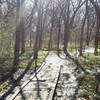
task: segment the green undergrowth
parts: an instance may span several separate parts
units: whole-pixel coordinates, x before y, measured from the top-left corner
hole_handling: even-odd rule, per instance
[[[96,89],[96,81],[95,77],[90,75],[87,75],[83,74],[85,75],[79,74],[76,76],[76,80],[79,82],[83,82],[81,83],[81,87],[79,91],[78,96],[80,98],[85,98],[85,100],[93,100],[91,99],[96,100],[92,98],[95,98],[96,91],[95,93]]]
[[[26,52],[20,56],[20,59],[19,68],[23,69],[27,67],[28,63],[31,61],[33,53],[32,51],[27,51],[29,52]],[[8,71],[11,69],[12,61],[11,59],[10,64],[7,63],[9,63],[9,59],[8,58],[8,62],[4,63],[1,64],[0,62],[0,77],[2,77],[3,73],[9,72]],[[46,51],[40,50],[38,54],[37,65],[40,66],[43,62],[44,59],[47,54],[48,51]],[[0,92],[8,88],[9,87],[8,83],[4,83],[0,85]],[[33,63],[31,65],[30,69],[33,69],[35,67],[34,60]],[[54,53],[52,52],[51,52],[50,55]]]
[[[84,90],[80,92],[79,97],[86,98],[84,99],[89,99],[90,95],[90,92],[86,91],[88,90]]]
[[[27,66],[29,62],[32,58],[33,52],[32,51],[28,51],[26,52],[19,57],[20,61],[19,66],[19,68],[25,68]],[[1,70],[0,71],[2,72],[6,72],[8,70],[9,71],[12,65],[13,59],[13,57],[9,57],[8,59],[7,56],[5,60],[5,58],[3,59],[4,58],[0,59],[0,69],[3,69]],[[40,50],[38,56],[38,60],[39,66],[43,61],[43,60],[45,57],[48,51],[46,51]],[[33,65],[34,65],[34,64],[33,63]]]
[[[74,58],[76,59],[85,67],[88,69],[95,68],[100,68],[100,55],[96,56],[94,54],[90,54],[84,57],[79,57],[81,56]]]
[[[11,85],[7,83],[2,83],[4,84],[0,84],[0,92],[2,92],[4,90],[9,89],[7,88]]]
[[[5,73],[10,70],[10,67],[12,63],[12,59],[9,59],[9,58],[5,60],[3,58],[3,63],[0,58],[0,62],[1,60],[0,65],[0,74],[1,74]]]
[[[22,68],[26,68],[27,64],[28,66],[29,60],[30,62],[32,58],[33,60],[33,52],[27,52],[29,53],[25,53],[20,59],[20,62],[19,67]],[[47,53],[47,51],[40,50],[38,53],[37,65],[39,66],[43,63],[43,59],[44,59]],[[31,68],[34,68],[34,60],[31,66]]]
[[[77,51],[78,47],[72,46],[71,45],[68,49],[69,52],[73,52]]]
[[[100,94],[98,97],[98,93],[97,95],[96,90],[97,80],[94,75],[90,74],[83,74],[80,72],[81,73],[77,73],[76,75],[76,79],[79,83],[81,81],[82,82],[80,90],[78,94],[78,97],[81,98],[85,98],[85,100],[100,100]],[[98,56],[93,55],[95,54],[88,54],[88,55],[84,57],[79,57],[81,56],[74,58],[76,59],[80,62],[85,69],[92,73],[97,69],[99,69],[100,71],[100,55]]]

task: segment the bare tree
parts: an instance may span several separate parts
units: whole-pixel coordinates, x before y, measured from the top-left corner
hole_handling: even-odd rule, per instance
[[[100,12],[99,14],[100,10],[100,6],[98,4],[99,2],[98,1],[90,0],[90,1],[94,7],[95,9],[97,18],[96,23],[96,28],[95,41],[95,49],[94,54],[97,55],[98,55],[98,48],[100,35]]]

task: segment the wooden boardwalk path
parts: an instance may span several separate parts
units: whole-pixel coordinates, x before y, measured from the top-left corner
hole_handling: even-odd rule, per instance
[[[56,56],[52,57],[54,56],[50,57],[49,56],[46,60],[45,66],[43,63],[43,67],[40,68],[42,68],[39,72],[38,74],[37,72],[38,82],[37,79],[35,76],[35,74],[31,76],[32,77],[21,86],[16,89],[14,94],[8,96],[6,100],[52,100],[53,95],[55,88],[58,78],[61,67],[61,65],[62,65],[64,61],[59,58]]]
[[[74,69],[76,69],[76,67],[75,65],[73,66],[68,63],[71,62],[67,60],[63,60],[58,57],[59,56],[54,55],[52,56],[48,56],[45,61],[39,69],[38,68],[37,74],[37,78],[36,78],[34,73],[28,80],[24,82],[24,84],[18,87],[16,87],[15,91],[14,89],[14,93],[9,95],[5,100],[72,100],[72,99],[74,96],[76,88],[78,85],[76,78],[74,74],[75,74]],[[70,54],[73,56],[78,56],[78,51]],[[86,52],[90,49],[85,49],[88,50],[84,52]],[[91,51],[93,51],[92,48]],[[77,99],[80,100],[82,99]],[[38,82],[37,80],[38,78]],[[65,64],[66,63],[68,64]]]

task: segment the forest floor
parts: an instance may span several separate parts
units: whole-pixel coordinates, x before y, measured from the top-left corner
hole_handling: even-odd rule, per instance
[[[59,71],[61,66],[62,66],[59,80],[57,85],[56,94],[54,100],[75,100],[76,97],[76,100],[100,100],[99,95],[95,93],[95,85],[96,87],[95,78],[91,75],[85,75],[83,72],[79,71],[75,71],[76,67],[76,66],[71,60],[67,59],[68,60],[63,60],[58,57],[55,55],[51,55],[46,58],[44,67],[43,68],[37,75],[39,81],[37,83],[36,79],[37,81],[36,77],[32,78],[31,82],[30,80],[30,76],[33,77],[34,75],[31,76],[32,72],[27,73],[21,82],[22,86],[20,87],[15,88],[15,89],[13,92],[13,94],[9,95],[7,99],[5,100],[13,100],[12,98],[13,98],[17,97],[14,100],[52,100],[52,97],[54,92],[54,88],[56,84],[58,76]],[[94,50],[93,48],[88,48],[90,49],[86,49],[84,52],[85,57],[87,57],[87,55],[90,55],[90,59],[92,56],[92,61],[88,58],[82,58],[77,56],[76,59],[80,60],[81,64],[85,67],[87,71],[92,72],[94,72],[96,67],[99,71],[100,67],[100,64],[94,64],[97,65],[94,69],[93,63],[92,64],[92,71],[91,68],[91,64],[90,64],[94,59],[99,62],[95,62],[98,63],[99,63],[100,59],[99,59],[100,57],[94,57],[92,54]],[[30,81],[21,92],[19,95],[18,93],[21,89],[21,88],[29,81]],[[23,70],[23,69],[16,73],[16,75],[21,73]],[[75,52],[71,55],[76,56],[76,52]],[[81,84],[80,82],[81,80]],[[98,99],[95,99],[96,98]]]

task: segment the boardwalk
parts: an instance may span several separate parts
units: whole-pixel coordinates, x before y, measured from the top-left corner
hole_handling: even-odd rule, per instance
[[[49,57],[46,59],[46,63],[44,64],[43,65],[43,66],[39,73],[37,73],[38,80],[37,82],[37,77],[36,79],[35,75],[32,75],[32,77],[20,87],[19,87],[16,89],[14,94],[9,96],[6,100],[52,100],[53,95],[55,87],[55,86],[57,82],[58,77],[61,65],[65,62],[56,56],[51,56],[53,57]]]

